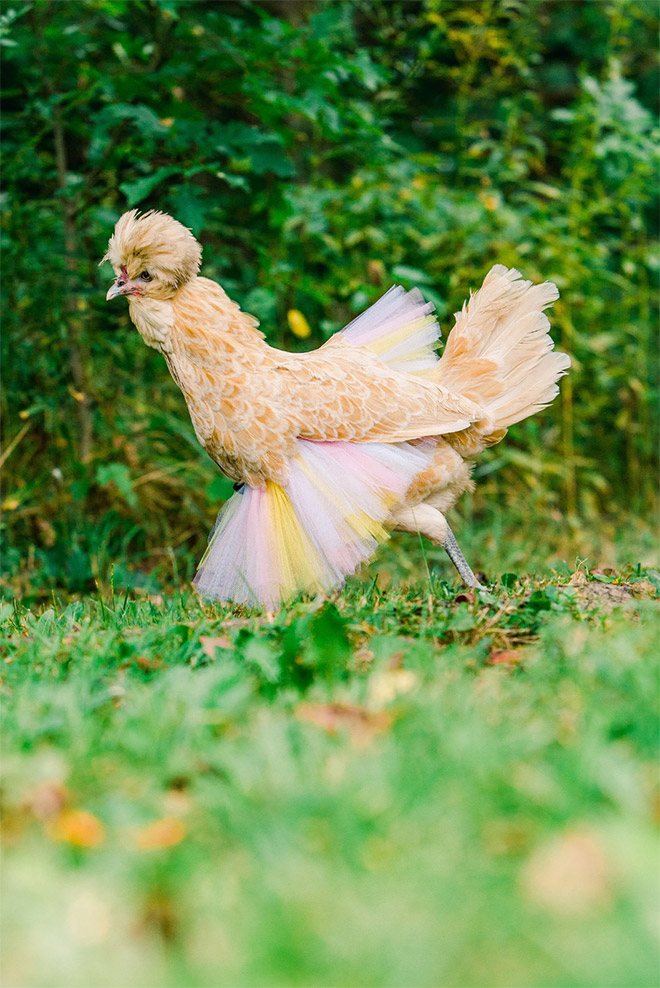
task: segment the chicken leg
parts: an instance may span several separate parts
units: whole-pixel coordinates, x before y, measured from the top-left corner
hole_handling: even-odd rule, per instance
[[[394,525],[397,530],[421,534],[434,543],[442,546],[464,582],[468,587],[483,589],[464,556],[456,539],[443,514],[438,509],[427,503],[423,503],[413,507],[406,507],[398,509],[393,516]]]

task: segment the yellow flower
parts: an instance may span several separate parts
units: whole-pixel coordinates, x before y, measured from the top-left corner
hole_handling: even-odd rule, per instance
[[[311,334],[311,329],[303,313],[295,309],[288,310],[287,317],[289,326],[294,335],[302,339],[309,337]]]

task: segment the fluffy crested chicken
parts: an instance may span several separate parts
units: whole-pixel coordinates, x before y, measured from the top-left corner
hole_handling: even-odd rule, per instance
[[[569,356],[554,351],[544,310],[559,296],[554,284],[523,281],[518,271],[496,265],[457,315],[440,360],[434,350],[440,333],[432,308],[418,291],[395,287],[317,350],[303,354],[280,351],[267,344],[255,318],[241,311],[217,283],[198,275],[202,248],[189,230],[165,213],[129,211],[119,218],[105,254],[117,276],[106,297],[127,296],[131,318],[146,344],[160,351],[184,396],[198,440],[221,470],[236,483],[236,491],[220,512],[194,582],[198,593],[213,599],[274,606],[300,592],[328,591],[340,585],[386,539],[391,528],[420,534],[443,546],[467,585],[478,585],[444,516],[463,491],[471,488],[471,462],[484,448],[500,441],[509,427],[549,404],[558,393],[557,380],[570,368]]]

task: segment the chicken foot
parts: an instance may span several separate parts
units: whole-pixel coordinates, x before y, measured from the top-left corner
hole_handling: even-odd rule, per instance
[[[479,582],[464,556],[452,531],[447,524],[447,533],[444,541],[441,543],[458,572],[461,577],[467,586],[478,589],[486,589]]]

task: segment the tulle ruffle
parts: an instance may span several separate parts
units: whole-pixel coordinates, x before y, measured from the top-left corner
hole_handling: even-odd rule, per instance
[[[381,360],[397,370],[409,373],[423,374],[437,366],[436,344],[441,334],[435,315],[433,303],[425,301],[420,291],[416,288],[407,292],[400,286],[393,286],[377,302],[358,316],[342,330],[340,335],[354,345],[367,347],[379,356]]]
[[[428,465],[431,452],[425,445],[298,441],[298,455],[292,459],[289,480],[284,487],[269,481],[263,489],[244,487],[240,493],[235,493],[223,508],[206,553],[194,581],[198,594],[216,600],[273,607],[301,592],[326,592],[342,585],[347,577],[389,537],[385,523],[394,505],[402,500],[414,477]]]

